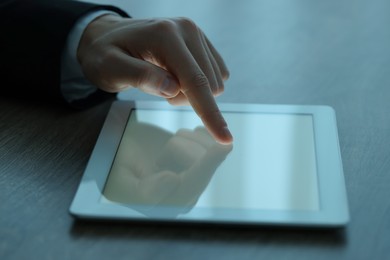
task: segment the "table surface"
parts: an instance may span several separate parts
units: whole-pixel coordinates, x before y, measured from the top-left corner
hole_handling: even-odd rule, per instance
[[[101,222],[77,222],[68,214],[68,210],[110,105],[108,102],[88,110],[77,112],[47,104],[39,104],[0,97],[0,259],[33,257],[41,259],[63,258],[158,259],[213,259],[219,257],[233,259],[390,259],[390,29],[390,2],[386,0],[313,1],[309,0],[249,0],[243,1],[209,0],[183,1],[177,0],[155,1],[149,0],[111,1],[124,8],[136,18],[153,17],[187,16],[194,20],[206,33],[225,59],[232,76],[226,84],[225,94],[218,98],[219,102],[331,105],[336,111],[340,143],[351,217],[350,223],[344,229],[332,230],[266,227],[246,228],[215,226],[186,226]],[[134,91],[129,95],[136,99],[155,99]]]

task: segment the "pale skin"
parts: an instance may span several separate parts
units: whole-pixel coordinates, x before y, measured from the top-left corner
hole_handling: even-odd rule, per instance
[[[82,36],[79,46],[77,56],[86,77],[94,84],[101,89],[108,92],[118,92],[133,87],[137,88],[146,93],[163,97],[172,105],[183,105],[190,104],[199,116],[210,133],[221,144],[232,144],[233,138],[215,100],[215,96],[220,95],[224,89],[224,82],[229,76],[228,70],[221,56],[198,26],[192,21],[186,18],[164,19],[132,19],[111,15],[105,15],[96,19],[88,25]]]

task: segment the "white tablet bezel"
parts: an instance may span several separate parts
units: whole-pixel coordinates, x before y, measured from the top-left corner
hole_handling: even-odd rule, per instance
[[[255,112],[260,113],[305,114],[312,115],[313,121],[318,179],[318,187],[320,203],[320,210],[316,211],[293,210],[215,209],[211,211],[207,209],[196,209],[177,218],[172,218],[169,213],[173,209],[169,207],[161,207],[157,216],[147,217],[127,205],[102,203],[100,201],[105,184],[132,109],[192,110],[190,107],[174,107],[162,102],[142,102],[116,101],[112,105],[87,166],[70,209],[70,213],[78,218],[99,219],[183,222],[218,223],[271,225],[289,225],[335,227],[344,226],[349,220],[348,206],[337,131],[335,111],[327,106],[275,105],[243,104],[219,104],[221,111],[251,113]]]

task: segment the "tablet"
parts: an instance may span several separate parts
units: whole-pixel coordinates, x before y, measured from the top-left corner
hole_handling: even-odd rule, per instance
[[[223,145],[216,142],[209,134],[198,117],[190,107],[174,107],[161,102],[140,102],[118,101],[113,103],[89,161],[70,209],[71,214],[78,218],[181,223],[205,223],[259,225],[278,225],[339,227],[345,225],[349,219],[347,199],[334,110],[326,106],[268,105],[250,104],[219,104],[220,108],[234,137],[233,145]]]

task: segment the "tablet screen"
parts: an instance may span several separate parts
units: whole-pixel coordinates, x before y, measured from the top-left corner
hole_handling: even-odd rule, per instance
[[[233,146],[225,146],[216,143],[207,132],[196,114],[190,111],[182,111],[143,109],[133,109],[129,118],[103,191],[101,203],[117,203],[127,205],[152,207],[159,206],[174,206],[186,208],[186,213],[195,207],[212,208],[278,210],[293,210],[316,211],[320,209],[313,123],[312,114],[256,113],[224,112],[224,116],[234,137]]]

